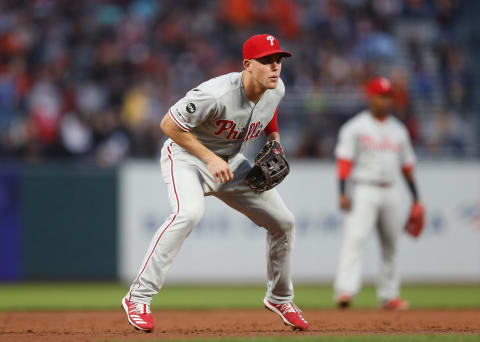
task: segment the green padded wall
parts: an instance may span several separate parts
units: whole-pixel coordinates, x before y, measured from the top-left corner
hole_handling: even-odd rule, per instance
[[[110,279],[116,277],[116,263],[117,193],[116,171],[112,169],[103,169],[96,167],[75,166],[68,164],[61,165],[35,166],[24,166],[21,190],[21,211],[23,230],[23,267],[25,279]]]

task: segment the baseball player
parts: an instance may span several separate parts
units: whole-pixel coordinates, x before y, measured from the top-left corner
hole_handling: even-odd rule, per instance
[[[308,329],[308,325],[293,302],[293,288],[291,276],[291,257],[294,241],[294,218],[275,189],[259,193],[251,190],[245,183],[245,177],[251,168],[251,164],[243,152],[246,145],[252,143],[264,132],[268,138],[280,141],[276,117],[276,109],[284,95],[285,88],[280,76],[282,58],[292,56],[289,52],[281,50],[278,40],[272,34],[253,35],[243,45],[243,71],[223,75],[209,80],[192,89],[170,109],[162,120],[161,128],[170,138],[164,144],[161,155],[162,174],[167,187],[172,209],[171,213],[156,232],[146,253],[136,278],[122,301],[129,323],[139,330],[150,331],[155,327],[149,307],[153,296],[158,293],[164,282],[166,274],[186,238],[201,218],[204,210],[204,196],[213,195],[248,217],[254,222],[267,230],[267,290],[264,300],[265,307],[279,315],[285,324],[300,330]]]
[[[386,309],[399,310],[408,308],[408,302],[399,297],[400,281],[397,266],[397,244],[405,222],[402,218],[400,193],[394,185],[395,176],[398,170],[402,170],[416,205],[419,200],[413,176],[415,157],[407,130],[401,122],[390,115],[392,104],[392,86],[388,78],[378,77],[369,81],[366,86],[369,108],[359,113],[348,121],[341,127],[335,152],[337,160],[337,168],[340,186],[339,204],[341,209],[347,212],[339,261],[334,287],[337,305],[341,308],[348,308],[361,286],[361,260],[366,239],[373,228],[377,230],[381,247],[381,265],[379,274],[377,295],[380,305]],[[351,194],[346,192],[346,181],[353,183]]]

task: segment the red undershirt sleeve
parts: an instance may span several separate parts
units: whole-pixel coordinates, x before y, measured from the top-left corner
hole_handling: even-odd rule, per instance
[[[349,176],[351,172],[353,164],[353,162],[349,160],[343,159],[337,159],[337,174],[339,179],[342,180],[346,180]]]
[[[402,166],[402,172],[405,174],[412,174],[414,168],[413,164],[407,164]]]
[[[279,132],[277,119],[278,107],[275,111],[273,118],[271,120],[267,126],[265,127],[264,132],[267,137],[272,133],[275,132]]]

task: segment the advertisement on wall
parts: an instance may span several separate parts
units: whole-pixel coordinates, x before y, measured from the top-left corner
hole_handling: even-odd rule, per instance
[[[427,209],[426,227],[421,237],[415,240],[405,235],[401,238],[399,249],[400,268],[403,279],[407,281],[480,281],[480,166],[475,163],[437,163],[421,163],[416,170],[421,197]],[[167,276],[167,283],[253,283],[264,282],[266,278],[265,244],[266,232],[216,198],[209,196],[205,198],[205,212],[203,218],[186,240]],[[344,216],[338,209],[337,182],[333,162],[292,163],[291,173],[278,188],[285,202],[296,218],[296,238],[293,265],[294,280],[298,282],[332,282],[335,273],[341,241]],[[118,247],[120,279],[129,283],[135,277],[151,238],[170,212],[168,196],[158,163],[125,163],[120,172],[120,229]],[[379,267],[379,251],[377,238],[373,230],[365,249],[363,260],[364,279],[374,280]],[[396,182],[403,192],[405,220],[411,201],[402,180]]]

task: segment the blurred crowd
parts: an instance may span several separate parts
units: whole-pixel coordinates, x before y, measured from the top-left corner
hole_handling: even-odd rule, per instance
[[[469,154],[470,136],[476,136],[470,121],[472,106],[472,82],[468,57],[457,43],[456,32],[463,9],[460,1],[450,0],[194,0],[90,0],[78,1],[56,0],[0,1],[0,159],[10,158],[37,161],[69,159],[95,161],[105,166],[114,165],[128,157],[155,158],[165,137],[159,128],[159,122],[170,106],[189,89],[205,80],[224,73],[241,70],[241,45],[244,40],[254,33],[270,33],[278,36],[283,47],[295,54],[283,64],[282,77],[287,87],[287,94],[280,108],[279,121],[283,142],[290,156],[300,158],[331,158],[339,126],[365,105],[362,85],[367,78],[378,74],[390,76],[395,86],[395,114],[406,123],[417,149],[423,154],[461,156]]]

